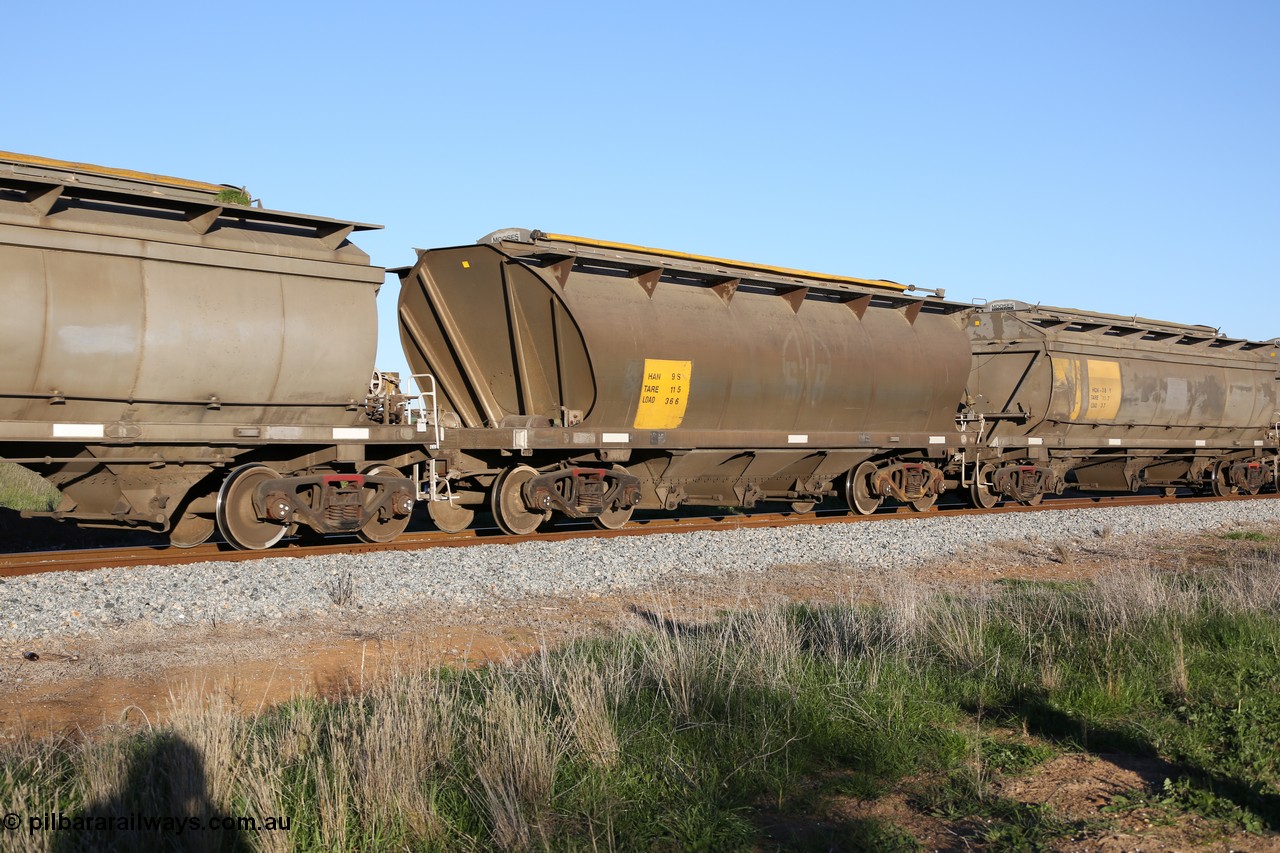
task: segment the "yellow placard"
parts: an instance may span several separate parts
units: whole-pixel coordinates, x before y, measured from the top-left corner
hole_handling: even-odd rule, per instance
[[[691,375],[692,361],[653,359],[645,358],[639,401],[633,429],[670,429],[678,427],[682,422],[687,406]]]
[[[1122,386],[1119,363],[1115,361],[1089,359],[1087,363],[1088,393],[1086,416],[1090,418],[1109,420],[1117,418],[1122,398]]]
[[[1061,395],[1070,405],[1068,421],[1075,422],[1082,418],[1088,420],[1114,420],[1118,415],[1122,399],[1122,382],[1119,361],[1059,356],[1052,359],[1055,396]]]

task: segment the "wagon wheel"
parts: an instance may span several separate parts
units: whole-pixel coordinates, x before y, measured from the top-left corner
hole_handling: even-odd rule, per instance
[[[170,530],[169,540],[171,545],[178,548],[191,548],[204,543],[211,537],[216,527],[213,517],[188,512],[184,509]]]
[[[815,501],[793,501],[790,505],[791,510],[799,515],[807,514],[813,511],[817,505]]]
[[[995,469],[993,465],[987,463],[977,466],[974,475],[974,481],[970,487],[968,496],[969,502],[973,507],[983,509],[990,509],[996,506],[1001,500],[1001,496],[993,490],[990,484],[992,475]]]
[[[629,521],[632,516],[634,507],[628,507],[624,509],[617,509],[604,511],[593,519],[593,524],[600,529],[613,530],[621,528]]]
[[[1029,498],[1018,500],[1021,504],[1032,507],[1040,505],[1044,498],[1044,493],[1040,492]]]
[[[435,526],[444,533],[453,534],[466,529],[472,524],[475,516],[474,510],[457,502],[459,498],[455,496],[447,501],[429,501],[427,505],[428,513]]]
[[[404,532],[410,522],[411,514],[407,513],[402,516],[392,514],[384,519],[380,512],[373,515],[357,533],[357,537],[363,541],[377,544],[390,542]],[[388,464],[376,464],[363,469],[360,473],[370,476],[400,477],[404,474]],[[376,490],[369,489],[365,498],[367,509],[376,501],[377,494]]]
[[[1237,494],[1239,490],[1229,481],[1229,464],[1226,460],[1218,462],[1214,465],[1212,477],[1212,491],[1215,496],[1225,497]]]
[[[607,509],[593,519],[593,524],[600,529],[613,530],[623,527],[632,517],[634,507]],[[614,465],[612,470],[617,473],[628,473],[622,465]]]
[[[872,462],[866,460],[846,475],[844,491],[846,500],[850,508],[859,515],[869,515],[873,513],[879,508],[883,501],[881,496],[872,494],[870,490],[870,479],[875,473],[878,467]]]
[[[936,502],[938,498],[938,494],[928,494],[908,502],[909,506],[916,512],[924,512],[929,510]]]
[[[550,512],[539,512],[527,510],[521,492],[524,484],[538,475],[537,470],[525,465],[516,465],[501,474],[494,482],[490,498],[490,506],[496,522],[504,532],[514,535],[526,535],[535,531],[540,524],[550,517]]]
[[[288,524],[260,519],[253,505],[253,495],[258,485],[265,480],[278,479],[280,475],[268,467],[257,464],[249,464],[236,469],[227,476],[218,494],[215,515],[217,527],[225,540],[237,550],[258,550],[268,548],[280,541],[288,529]]]

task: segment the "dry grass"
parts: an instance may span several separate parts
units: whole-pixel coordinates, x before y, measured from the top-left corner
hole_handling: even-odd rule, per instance
[[[1091,584],[997,584],[961,591],[887,573],[872,582],[876,606],[747,609],[710,624],[682,623],[670,603],[643,610],[649,626],[615,642],[586,642],[485,671],[459,673],[407,665],[338,703],[301,698],[260,717],[241,717],[222,693],[193,689],[174,696],[166,720],[137,734],[113,733],[77,744],[24,742],[10,749],[0,770],[0,790],[10,802],[38,802],[66,812],[283,815],[294,821],[290,832],[257,832],[245,839],[258,849],[528,849],[554,845],[569,818],[555,806],[566,786],[607,786],[608,780],[670,773],[661,785],[696,788],[701,770],[662,739],[704,733],[711,744],[733,740],[737,755],[701,757],[731,767],[713,789],[729,791],[741,774],[788,766],[804,709],[837,737],[858,736],[900,747],[905,762],[920,749],[921,734],[945,725],[946,716],[933,717],[947,689],[965,697],[960,704],[980,726],[1001,691],[1030,687],[1049,696],[1065,686],[1103,682],[1117,708],[1130,699],[1134,646],[1151,637],[1151,624],[1172,625],[1149,656],[1166,691],[1190,702],[1196,693],[1195,638],[1179,626],[1205,614],[1280,614],[1280,554],[1272,550],[1208,577],[1169,574],[1154,567],[1099,575]],[[971,744],[953,766],[973,792],[989,791],[991,770]],[[641,789],[629,788],[600,811],[580,814],[592,842]],[[155,849],[155,837],[113,839],[117,849]],[[207,833],[182,837],[182,848],[222,842]],[[635,766],[637,749],[660,753],[641,773]],[[20,849],[37,849],[24,833],[8,837]],[[1088,738],[1094,717],[1082,715],[1081,737]],[[632,729],[621,730],[621,708],[629,708]],[[691,802],[691,839],[701,818]],[[634,699],[641,695],[653,697],[639,712]],[[1083,637],[1095,651],[1075,651]]]
[[[565,730],[573,745],[587,761],[605,770],[616,765],[621,750],[609,699],[617,695],[625,675],[620,659],[616,655],[602,666],[578,654],[570,653],[554,661],[554,668],[548,681],[549,693],[561,709]],[[542,661],[554,660],[543,656]]]
[[[0,507],[18,510],[32,510],[45,511],[53,509],[59,501],[60,495],[57,489],[34,473],[18,465],[0,461]]]

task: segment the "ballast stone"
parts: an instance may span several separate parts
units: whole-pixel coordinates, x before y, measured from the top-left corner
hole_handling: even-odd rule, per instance
[[[963,553],[993,542],[1036,540],[1044,543],[1111,536],[1148,536],[1168,531],[1191,532],[1238,526],[1280,523],[1280,500],[1257,500],[955,517],[896,518],[870,522],[658,534],[600,540],[589,539],[298,558],[270,557],[250,562],[213,562],[174,567],[154,566],[0,579],[0,637],[11,642],[70,635],[95,635],[143,622],[155,626],[264,623],[343,610],[377,614],[425,604],[468,606],[532,597],[562,595],[589,596],[666,583],[683,576],[709,577],[766,571],[784,565],[835,565],[855,575],[905,568]]]

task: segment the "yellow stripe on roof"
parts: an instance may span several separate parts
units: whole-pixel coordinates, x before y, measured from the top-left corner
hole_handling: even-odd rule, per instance
[[[9,161],[29,165],[50,167],[96,174],[215,193],[223,191],[225,186],[180,178],[128,170],[105,167],[93,164],[65,161],[50,158],[0,151],[0,161]]]
[[[692,254],[676,251],[567,235],[549,233],[544,236],[550,240],[568,242],[600,248],[658,255],[677,259],[744,268],[787,276],[819,279],[825,281],[889,288],[904,291],[908,289],[906,285],[886,280],[871,280],[761,264]]]

